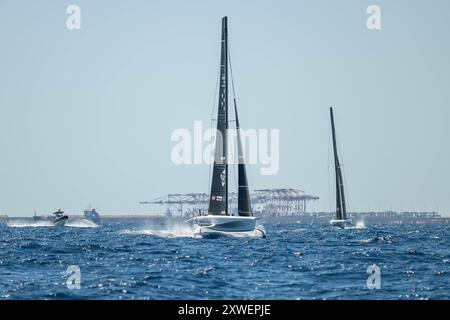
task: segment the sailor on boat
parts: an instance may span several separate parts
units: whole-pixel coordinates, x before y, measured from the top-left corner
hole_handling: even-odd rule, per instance
[[[334,118],[333,114],[333,110],[334,109],[330,108],[330,114],[332,133],[333,146],[334,158],[335,176],[336,182],[336,208],[335,219],[330,220],[330,224],[344,229],[352,226],[352,221],[347,217],[345,197],[344,190],[344,186],[341,168],[338,156],[337,145],[336,140]]]
[[[205,236],[227,235],[232,236],[250,236],[265,237],[265,232],[263,226],[257,226],[257,218],[253,216],[250,199],[241,138],[239,130],[239,124],[236,101],[234,96],[234,107],[237,133],[238,157],[238,216],[231,216],[228,203],[228,149],[227,132],[229,127],[228,114],[228,67],[229,63],[228,52],[228,40],[227,17],[223,17],[222,22],[221,57],[217,127],[217,132],[214,163],[209,204],[207,215],[191,218],[187,222],[193,226],[195,234]]]
[[[60,208],[59,210],[52,213],[53,215],[52,222],[54,226],[64,226],[68,219],[68,215],[64,215],[64,210],[63,212]]]

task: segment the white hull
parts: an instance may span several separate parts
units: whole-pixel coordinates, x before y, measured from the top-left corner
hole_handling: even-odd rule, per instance
[[[330,223],[331,225],[339,227],[343,229],[348,228],[346,227],[351,227],[353,224],[351,219],[341,220],[334,220],[334,219],[330,221]]]
[[[238,238],[242,237],[261,238],[265,238],[266,236],[265,230],[262,228],[255,228],[254,230],[245,232],[235,232],[237,231],[229,232],[219,231],[206,227],[197,227],[194,231],[194,236],[201,236],[202,238],[206,238],[229,237],[234,237]]]
[[[264,228],[256,226],[256,217],[232,216],[221,216],[209,215],[207,216],[201,216],[192,218],[186,221],[194,227],[194,235],[199,235],[203,237],[231,236],[236,237],[265,237],[265,232]]]

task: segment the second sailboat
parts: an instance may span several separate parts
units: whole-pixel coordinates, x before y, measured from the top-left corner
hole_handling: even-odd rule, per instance
[[[332,134],[333,145],[334,161],[335,172],[336,186],[336,209],[335,218],[329,222],[333,225],[339,227],[343,229],[352,225],[352,221],[347,217],[345,197],[344,190],[344,186],[342,173],[338,155],[336,137],[333,110],[334,109],[330,108],[330,115]]]

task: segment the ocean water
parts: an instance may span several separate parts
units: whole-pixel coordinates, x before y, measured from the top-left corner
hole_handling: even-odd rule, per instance
[[[0,225],[0,299],[450,299],[450,225],[380,225],[368,226],[364,229],[342,230],[326,225],[280,224],[264,224],[268,234],[267,239],[255,238],[228,238],[206,239],[193,238],[191,230],[182,224],[117,223],[98,226],[90,223],[73,223],[66,227],[56,228],[18,221],[11,225]],[[68,289],[66,282],[69,276],[66,271],[71,264],[80,267],[81,280],[79,289]],[[380,269],[380,289],[369,289],[367,285],[368,273],[367,268],[375,263]]]

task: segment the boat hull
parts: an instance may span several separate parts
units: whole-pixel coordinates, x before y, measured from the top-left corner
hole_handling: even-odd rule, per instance
[[[68,219],[68,216],[62,216],[62,217],[54,219],[53,222],[53,226],[64,226]]]
[[[339,220],[334,220],[334,219],[330,221],[330,224],[337,227],[344,229],[347,227],[351,227],[352,226],[352,222],[351,219]]]
[[[209,215],[207,216],[201,216],[192,218],[187,221],[188,224],[191,224],[194,229],[194,234],[204,237],[231,236],[254,236],[265,237],[265,229],[256,226],[257,217],[231,216],[221,216]]]
[[[254,230],[250,231],[241,232],[237,231],[219,231],[211,228],[205,227],[197,227],[194,231],[194,237],[199,237],[212,239],[216,238],[225,237],[242,238],[240,237],[249,238],[247,237],[254,238],[266,238],[266,231],[262,228],[255,228]]]

